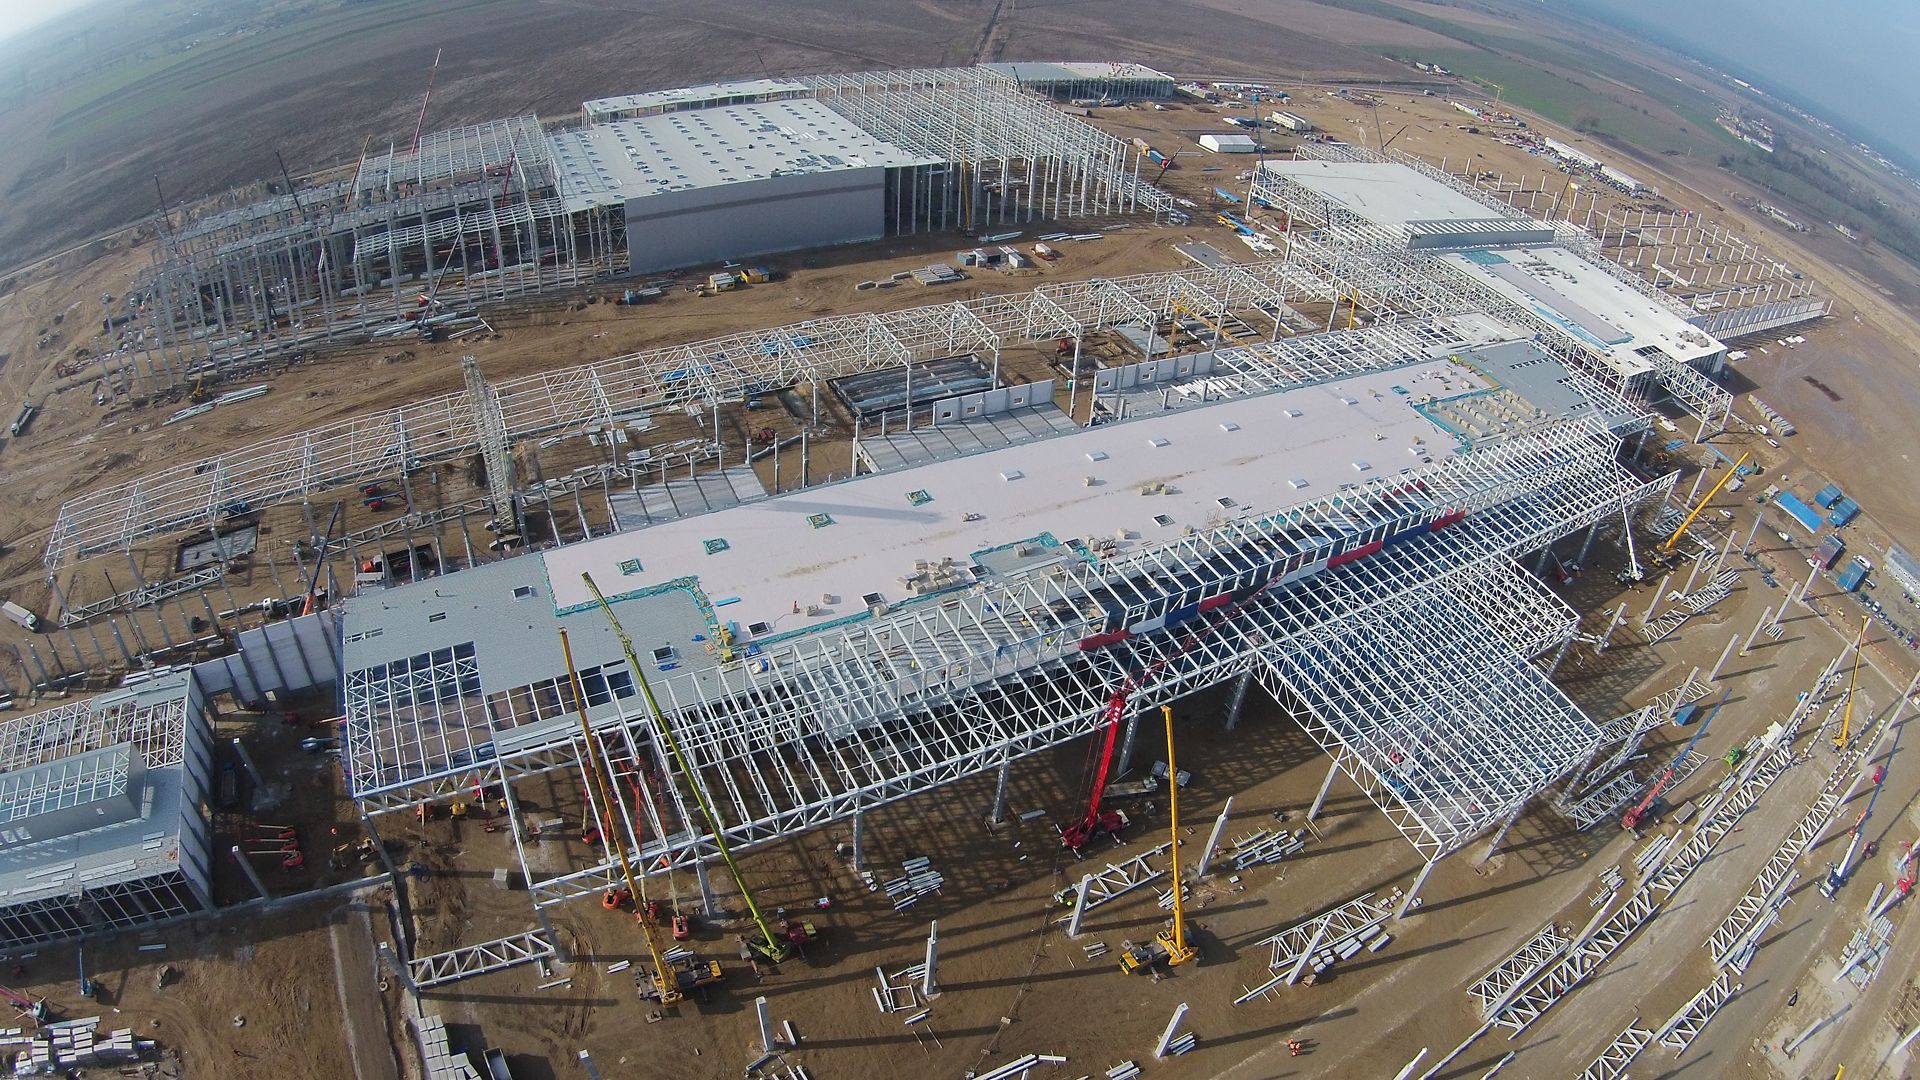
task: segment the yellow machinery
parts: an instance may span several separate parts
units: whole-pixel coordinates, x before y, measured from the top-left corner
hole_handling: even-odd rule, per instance
[[[777,963],[792,955],[793,947],[813,937],[815,932],[810,924],[791,925],[784,935],[776,934],[753,897],[726,841],[724,824],[708,797],[705,787],[683,752],[669,719],[659,707],[631,641],[591,576],[583,572],[582,577],[617,637],[647,706],[655,728],[690,789],[709,829],[724,863],[736,885],[760,934],[759,938],[746,941],[749,947],[771,962]]]
[[[598,798],[601,818],[600,826],[603,843],[615,852],[625,881],[627,895],[633,898],[653,966],[651,993],[643,995],[656,999],[664,1006],[672,1006],[684,996],[678,977],[666,961],[653,926],[645,916],[645,899],[643,890],[634,877],[625,845],[618,837],[606,776],[598,741],[591,729],[586,712],[586,696],[575,667],[566,630],[562,628],[559,633],[584,744],[585,764]],[[610,906],[618,908],[617,902],[610,901]]]
[[[1871,623],[1871,616],[1865,616],[1863,620],[1861,630],[1854,644],[1854,657],[1845,704],[1843,709],[1842,726],[1834,741],[1835,750],[1846,750],[1851,738],[1850,723],[1858,672],[1863,651],[1865,638]]]
[[[1121,969],[1129,973],[1141,971],[1163,961],[1168,967],[1184,964],[1197,958],[1197,950],[1187,942],[1184,924],[1184,904],[1179,855],[1178,792],[1179,786],[1171,707],[1162,705],[1162,709],[1167,733],[1169,794],[1171,822],[1171,876],[1173,891],[1173,915],[1170,925],[1146,945],[1138,946],[1129,945],[1122,950]]]
[[[1746,451],[1716,483],[1684,519],[1679,526],[1660,548],[1662,552],[1671,552],[1681,536],[1722,487],[1738,473],[1740,468],[1752,454]]]

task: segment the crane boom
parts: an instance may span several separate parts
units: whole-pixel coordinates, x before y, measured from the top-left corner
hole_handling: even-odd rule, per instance
[[[1864,640],[1871,623],[1871,615],[1864,617],[1861,630],[1854,644],[1854,659],[1850,675],[1849,685],[1843,711],[1841,730],[1834,740],[1835,750],[1844,750],[1851,740],[1850,722],[1857,681],[1857,675],[1864,646]]]
[[[586,696],[574,663],[566,629],[560,628],[559,634],[584,745],[586,765],[599,800],[601,835],[605,844],[614,850],[630,896],[634,898],[637,921],[642,929],[653,965],[653,977],[659,1002],[663,1007],[672,1006],[682,998],[677,979],[667,963],[652,925],[645,915],[643,892],[634,877],[624,841],[618,838],[611,806],[604,763],[586,714]]]
[[[1743,453],[1730,469],[1724,474],[1692,510],[1688,514],[1670,537],[1663,544],[1661,550],[1670,552],[1688,527],[1726,483],[1736,475],[1741,467],[1751,455],[1751,451]]]
[[[1162,708],[1167,737],[1171,848],[1171,874],[1173,893],[1171,939],[1164,942],[1168,952],[1167,962],[1172,966],[1194,959],[1195,951],[1187,943],[1184,924],[1183,886],[1180,873],[1178,804],[1179,774],[1176,761],[1172,709],[1164,704]]]
[[[1662,773],[1639,804],[1623,815],[1621,823],[1624,830],[1632,830],[1637,828],[1649,808],[1671,782],[1677,769],[1703,735],[1711,721],[1730,696],[1730,691],[1725,691],[1722,698],[1702,720],[1699,727],[1680,752]]]
[[[673,731],[671,722],[659,705],[646,678],[631,641],[589,573],[583,572],[581,576],[618,638],[656,729],[692,792],[724,863],[748,908],[751,917],[763,938],[749,945],[776,964],[790,955],[791,945],[775,933],[755,901],[727,843],[723,823],[708,797],[704,787],[685,755]]]
[[[1112,693],[1103,712],[1104,740],[1086,809],[1081,819],[1062,831],[1063,842],[1068,848],[1078,851],[1102,832],[1114,832],[1126,825],[1124,816],[1115,811],[1103,811],[1102,802],[1109,778],[1121,720],[1125,714],[1128,698],[1125,690]]]

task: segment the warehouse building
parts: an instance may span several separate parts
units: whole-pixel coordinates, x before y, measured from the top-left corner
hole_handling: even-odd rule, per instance
[[[210,825],[203,813],[212,766],[210,716],[192,674],[185,670],[157,675],[108,694],[0,723],[0,893],[0,947],[20,948],[98,932],[129,928],[211,907]]]
[[[873,136],[818,102],[804,98],[696,107],[607,122],[551,136],[562,201],[568,214],[615,207],[623,216],[630,272],[645,272],[807,248],[878,239],[931,210],[947,171],[939,158],[914,153]]]
[[[286,192],[237,193],[179,213],[162,228],[149,267],[126,293],[121,347],[103,353],[104,377],[136,396],[166,395],[305,346],[417,331],[422,323],[472,317],[475,308],[627,275],[901,234],[1167,211],[1172,199],[1138,177],[1138,156],[1129,145],[1060,110],[998,68],[984,66],[738,81],[596,99],[583,103],[584,126],[554,126],[531,114],[437,132],[364,154],[347,177]],[[1165,76],[1124,65],[1037,65],[1035,87],[1065,86],[1037,69],[1106,86],[1115,93],[1145,94]]]
[[[1531,219],[1415,159],[1389,158],[1354,146],[1303,145],[1299,160],[1265,162],[1252,180],[1251,195],[1257,203],[1287,211],[1291,222],[1323,231],[1297,251],[1331,267],[1341,251],[1368,251],[1391,257],[1373,272],[1384,274],[1381,291],[1415,289],[1434,301],[1482,310],[1540,333],[1616,392],[1650,401],[1669,397],[1701,420],[1700,435],[1724,427],[1732,413],[1732,396],[1712,378],[1724,369],[1726,347],[1696,324],[1705,318],[1601,254],[1591,237],[1572,224]]]

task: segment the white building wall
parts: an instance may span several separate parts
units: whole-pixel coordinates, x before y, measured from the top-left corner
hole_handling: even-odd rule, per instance
[[[719,262],[805,248],[875,240],[885,235],[885,168],[875,167],[815,174],[786,176],[647,196],[626,202],[627,238],[632,271],[645,272]]]

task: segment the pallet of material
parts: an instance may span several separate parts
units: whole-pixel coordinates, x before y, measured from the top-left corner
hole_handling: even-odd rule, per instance
[[[913,279],[923,286],[928,286],[952,283],[964,280],[964,275],[954,267],[944,264],[929,265],[912,271]]]

